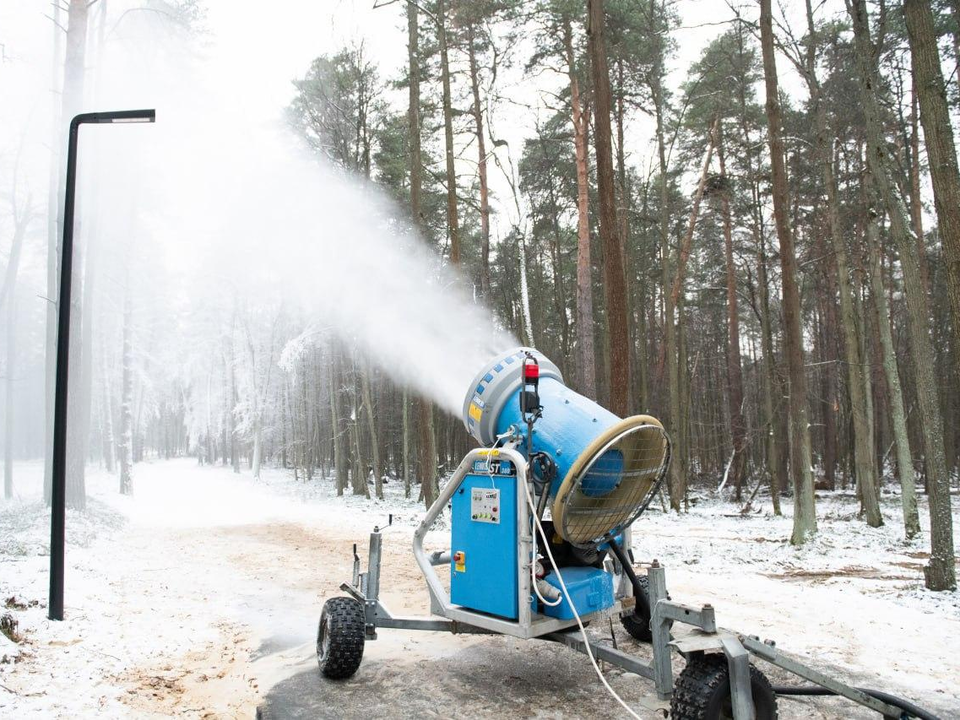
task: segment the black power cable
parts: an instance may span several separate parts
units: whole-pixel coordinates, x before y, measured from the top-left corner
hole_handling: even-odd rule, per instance
[[[876,699],[899,708],[904,711],[903,717],[914,717],[923,720],[940,720],[939,717],[902,698],[884,692],[866,688],[855,688],[858,690]],[[777,695],[810,696],[828,696],[837,695],[836,692],[820,686],[811,685],[809,686],[773,686],[773,690]]]

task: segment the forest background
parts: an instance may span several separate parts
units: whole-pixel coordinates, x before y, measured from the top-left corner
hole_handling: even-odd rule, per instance
[[[135,463],[150,457],[196,456],[200,463],[285,467],[305,482],[334,482],[338,492],[382,496],[383,482],[397,482],[429,503],[470,442],[446,392],[431,395],[431,367],[446,364],[444,342],[424,346],[418,378],[391,369],[390,353],[371,352],[373,325],[346,330],[330,297],[322,315],[276,288],[317,284],[369,296],[364,314],[411,302],[404,324],[434,323],[440,340],[459,320],[443,307],[444,292],[496,319],[468,330],[532,344],[557,363],[571,386],[621,414],[647,412],[662,418],[676,448],[664,505],[683,513],[693,493],[724,488],[739,507],[793,513],[793,543],[802,544],[816,533],[816,492],[856,492],[862,521],[877,527],[883,495],[898,495],[905,538],[920,533],[918,495],[929,509],[931,554],[925,581],[935,591],[956,587],[950,494],[960,482],[960,181],[953,135],[959,107],[960,9],[955,1],[689,3],[660,0],[380,1],[354,16],[337,3],[326,49],[278,82],[267,38],[299,40],[311,25],[279,11],[230,12],[216,4],[66,0],[48,6],[5,8],[0,41],[4,104],[0,142],[5,496],[16,493],[15,459],[43,457],[49,446],[65,120],[104,101],[178,99],[169,116],[182,157],[146,129],[122,138],[92,132],[81,211],[74,317],[68,504],[85,507],[84,468],[94,462],[117,474],[121,493],[135,490]],[[389,289],[389,261],[397,251],[418,259],[411,281],[441,288],[423,306]],[[366,201],[378,210],[360,245],[368,260],[338,283],[335,256],[350,254],[352,223]],[[311,170],[272,162],[274,145],[258,142],[277,119],[321,180],[313,196]],[[308,225],[333,237],[320,256],[306,251]],[[244,181],[278,186],[248,203]],[[210,52],[229,32],[234,27],[232,54]],[[407,244],[413,232],[431,249],[428,255]],[[401,343],[404,326],[381,342]],[[181,180],[189,197],[171,194]]]

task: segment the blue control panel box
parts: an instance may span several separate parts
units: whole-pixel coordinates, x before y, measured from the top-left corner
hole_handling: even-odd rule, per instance
[[[452,498],[451,545],[451,602],[465,608],[509,619],[518,618],[517,480],[511,463],[494,459],[489,469],[485,460],[475,462],[475,474],[468,475]]]

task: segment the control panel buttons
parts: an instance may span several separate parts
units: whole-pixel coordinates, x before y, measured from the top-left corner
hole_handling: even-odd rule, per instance
[[[471,520],[477,522],[495,524],[500,524],[500,511],[499,507],[500,493],[500,489],[484,488],[472,488],[471,493]]]

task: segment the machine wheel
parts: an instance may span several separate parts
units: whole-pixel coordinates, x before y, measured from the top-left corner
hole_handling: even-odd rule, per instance
[[[636,640],[648,643],[652,641],[652,632],[650,628],[651,613],[648,590],[648,578],[645,574],[637,577],[642,589],[642,595],[636,598],[635,611],[621,616],[621,623],[626,631]]]
[[[728,663],[724,654],[696,655],[689,657],[686,667],[676,680],[670,707],[670,719],[675,720],[732,720],[733,716]],[[776,695],[764,674],[751,665],[750,669],[752,694],[757,720],[777,720]]]
[[[325,676],[332,679],[345,679],[351,677],[359,667],[362,659],[365,637],[365,618],[362,604],[352,597],[334,597],[326,601],[323,607],[319,623],[317,638],[317,658],[320,669]]]

